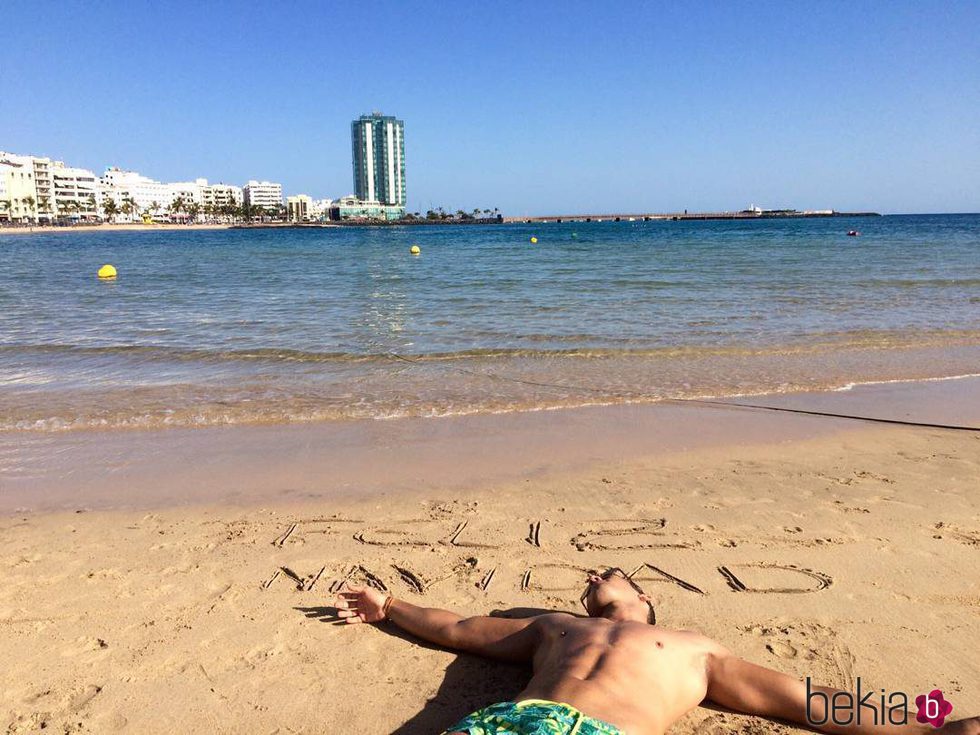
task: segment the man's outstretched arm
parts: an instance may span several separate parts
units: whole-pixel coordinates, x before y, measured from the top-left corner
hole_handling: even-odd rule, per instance
[[[514,619],[483,616],[465,618],[451,611],[435,608],[423,608],[393,597],[370,587],[351,587],[341,591],[337,601],[338,615],[349,623],[376,622],[388,619],[411,634],[442,647],[469,652],[506,661],[525,662],[532,660],[538,633],[532,626],[535,618]]]
[[[849,724],[836,724],[831,709],[834,694],[840,691],[829,687],[811,685],[809,693],[805,682],[777,671],[753,664],[738,657],[715,643],[708,656],[708,683],[707,698],[717,704],[737,712],[796,723],[817,731],[837,735],[924,735],[929,732],[944,735],[980,735],[980,718],[949,722],[939,730],[916,721],[914,713],[906,713],[907,725],[890,725],[890,719],[897,719],[899,712],[889,718],[887,710],[881,711],[881,698],[872,696],[860,712],[860,722],[856,721],[857,707],[851,713],[856,717],[848,718],[839,713],[838,722],[849,720]]]

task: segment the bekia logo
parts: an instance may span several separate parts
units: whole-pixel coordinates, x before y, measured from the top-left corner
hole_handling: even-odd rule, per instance
[[[907,725],[909,720],[909,697],[903,692],[886,693],[884,689],[863,691],[861,677],[856,678],[856,692],[836,691],[822,691],[823,687],[814,689],[811,684],[811,679],[806,677],[806,714],[808,723],[814,726],[821,726],[830,723],[838,726],[861,725]],[[936,728],[942,727],[946,718],[953,710],[953,705],[945,699],[941,690],[936,689],[927,694],[918,695],[915,699],[917,708],[916,719],[919,723],[931,725]]]
[[[916,696],[915,702],[918,709],[915,719],[920,723],[928,723],[937,728],[942,727],[946,718],[952,711],[953,707],[951,703],[945,700],[942,691],[934,688],[928,695],[924,694]]]

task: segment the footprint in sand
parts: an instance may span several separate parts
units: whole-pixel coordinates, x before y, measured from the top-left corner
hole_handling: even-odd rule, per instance
[[[799,526],[784,526],[782,529],[785,533],[794,534],[803,533],[803,528]]]
[[[91,684],[80,689],[69,696],[67,705],[68,711],[76,712],[84,707],[102,691],[102,686]]]
[[[110,712],[103,715],[97,716],[93,723],[95,732],[113,732],[120,731],[128,725],[128,719],[119,712]]]
[[[46,690],[29,694],[22,699],[24,704],[35,706],[44,700],[52,698],[53,692],[50,688]]]
[[[976,531],[963,528],[940,521],[932,526],[932,530],[936,533],[932,534],[934,539],[942,539],[947,536],[959,542],[969,546],[980,546],[980,531]]]
[[[703,533],[706,532],[714,532],[717,530],[716,527],[711,524],[698,524],[691,526],[692,530]]]
[[[61,651],[62,656],[69,657],[77,656],[88,652],[99,651],[108,648],[108,644],[104,639],[86,636],[83,636],[78,638],[70,645]]]
[[[846,513],[859,513],[866,514],[870,513],[870,509],[859,506],[851,506],[845,505],[843,501],[839,500],[834,500],[833,503],[836,510]]]
[[[768,651],[777,656],[784,659],[795,658],[798,654],[798,650],[786,641],[775,641],[765,645]]]
[[[51,717],[51,713],[47,712],[34,712],[27,714],[20,714],[14,713],[14,718],[7,726],[6,732],[10,735],[18,733],[36,733],[47,728],[50,723]]]
[[[887,484],[894,484],[895,481],[888,477],[883,475],[868,471],[855,471],[855,476],[860,479],[870,479]]]
[[[749,633],[764,641],[765,649],[770,653],[782,659],[800,659],[805,661],[807,673],[824,684],[852,690],[854,678],[854,658],[849,648],[843,643],[835,630],[819,623],[801,621],[789,623],[778,622],[767,625],[756,625],[742,628],[743,632]]]

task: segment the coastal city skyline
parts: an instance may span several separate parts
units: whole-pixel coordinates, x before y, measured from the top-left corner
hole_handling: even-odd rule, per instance
[[[94,171],[109,160],[162,181],[185,181],[199,174],[240,185],[257,174],[298,193],[349,191],[349,127],[352,116],[378,108],[411,124],[405,157],[416,166],[408,194],[408,210],[490,204],[516,215],[595,211],[712,210],[756,204],[891,212],[976,211],[980,142],[975,31],[980,22],[976,4],[951,2],[936,9],[898,2],[882,14],[869,7],[831,3],[808,11],[803,25],[795,7],[764,3],[743,9],[647,7],[605,9],[600,19],[585,5],[502,7],[475,22],[461,9],[388,5],[372,37],[385,54],[363,54],[357,18],[309,5],[301,23],[290,23],[270,9],[254,8],[239,18],[216,7],[196,8],[192,25],[164,11],[116,2],[46,13],[41,4],[14,3],[5,10],[9,27],[41,27],[62,46],[60,55],[45,54],[28,34],[10,34],[0,51],[5,80],[2,146],[10,151],[44,153]],[[243,69],[240,61],[257,53],[278,61]],[[58,58],[85,58],[86,64],[66,70]],[[358,59],[356,74],[339,72]],[[180,47],[182,63],[166,61]],[[82,70],[112,68],[109,76]],[[324,77],[313,70],[338,70]]]
[[[252,216],[282,218],[295,223],[312,223],[333,220],[397,220],[406,216],[406,173],[404,157],[404,121],[377,112],[359,117],[351,123],[353,194],[327,198],[298,193],[284,197],[282,183],[252,179],[240,186],[223,182],[211,183],[204,177],[178,182],[161,182],[135,171],[109,165],[101,176],[88,169],[67,165],[64,161],[45,156],[0,151],[0,223],[109,222],[137,223],[251,220]]]

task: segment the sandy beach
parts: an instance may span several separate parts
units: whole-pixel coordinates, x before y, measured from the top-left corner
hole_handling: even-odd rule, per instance
[[[6,584],[0,590],[0,722],[8,732],[61,732],[434,733],[478,706],[514,695],[528,674],[524,670],[436,650],[385,625],[348,627],[331,624],[333,593],[344,580],[379,585],[408,600],[472,613],[525,608],[576,609],[585,570],[607,564],[629,568],[655,596],[662,626],[702,630],[753,661],[844,688],[862,685],[915,695],[939,687],[962,716],[980,710],[980,671],[974,655],[980,639],[980,586],[975,572],[980,544],[980,446],[978,434],[731,409],[645,406],[432,420],[378,422],[342,433],[316,426],[274,430],[278,445],[259,429],[152,432],[71,432],[18,446],[36,462],[4,480],[0,551]],[[936,420],[968,420],[977,381],[950,381],[782,399],[783,403],[902,416],[909,407]],[[673,729],[677,733],[789,732],[743,717],[700,708]],[[4,457],[15,451],[14,438],[5,437]]]
[[[228,224],[158,224],[126,223],[103,223],[98,225],[88,226],[50,226],[40,225],[28,227],[0,227],[0,236],[7,235],[50,234],[59,233],[83,233],[143,231],[197,231],[229,229],[234,225]]]

